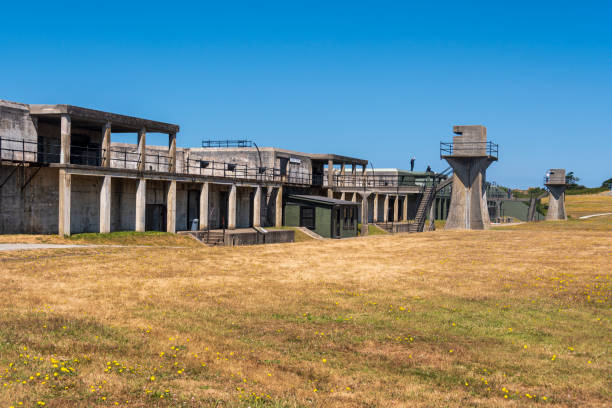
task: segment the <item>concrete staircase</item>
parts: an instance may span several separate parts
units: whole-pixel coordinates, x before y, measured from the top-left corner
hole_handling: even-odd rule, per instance
[[[211,232],[203,231],[182,231],[178,234],[186,234],[191,236],[206,245],[211,246],[224,246],[224,236],[223,231],[215,230],[217,231],[209,231]]]
[[[414,223],[410,224],[409,228],[409,232],[413,233],[416,232],[423,232],[426,218],[432,204],[436,194],[436,189],[435,185],[430,187],[426,187],[418,207]]]
[[[207,245],[210,246],[220,246],[224,245],[224,235],[222,231],[209,231],[211,232],[202,234],[202,236],[201,241]]]

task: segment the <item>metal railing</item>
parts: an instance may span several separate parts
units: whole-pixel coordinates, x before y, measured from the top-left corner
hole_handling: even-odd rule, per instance
[[[249,140],[202,140],[202,148],[210,148],[231,147],[253,147],[253,142]]]
[[[284,174],[279,168],[255,167],[249,167],[248,165],[225,162],[221,161],[194,159],[188,158],[184,160],[184,171],[188,174],[195,174],[203,176],[220,177],[234,179],[244,179],[262,181],[269,181],[284,182],[294,184],[301,184],[308,185],[312,184],[312,175],[310,172],[290,170]]]
[[[498,144],[488,141],[486,142],[440,142],[440,157],[449,156],[457,156],[461,157],[466,156],[490,156],[496,158],[498,158],[499,149]]]

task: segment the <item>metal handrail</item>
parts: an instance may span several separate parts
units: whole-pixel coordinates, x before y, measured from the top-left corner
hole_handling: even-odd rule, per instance
[[[487,142],[440,142],[440,157],[465,154],[467,156],[478,156],[480,154],[497,158],[499,153],[499,145],[488,140]]]
[[[253,142],[249,140],[240,139],[238,140],[202,140],[202,148],[209,148],[230,147],[253,147]]]

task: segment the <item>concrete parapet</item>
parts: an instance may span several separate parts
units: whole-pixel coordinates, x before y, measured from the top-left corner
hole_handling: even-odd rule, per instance
[[[551,169],[547,172],[547,176],[545,181],[545,185],[549,186],[550,185],[561,185],[565,186],[566,184],[566,173],[565,169]]]
[[[457,135],[453,137],[453,149],[452,156],[486,156],[487,154],[486,148],[487,136],[486,127],[479,125],[470,125],[466,126],[453,126],[453,132]]]

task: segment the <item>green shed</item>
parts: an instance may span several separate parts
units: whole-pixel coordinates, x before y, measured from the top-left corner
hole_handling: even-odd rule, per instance
[[[326,238],[339,238],[354,237],[358,235],[358,212],[361,204],[354,202],[312,195],[289,195],[285,203],[284,210],[284,222],[286,226],[305,227]]]

